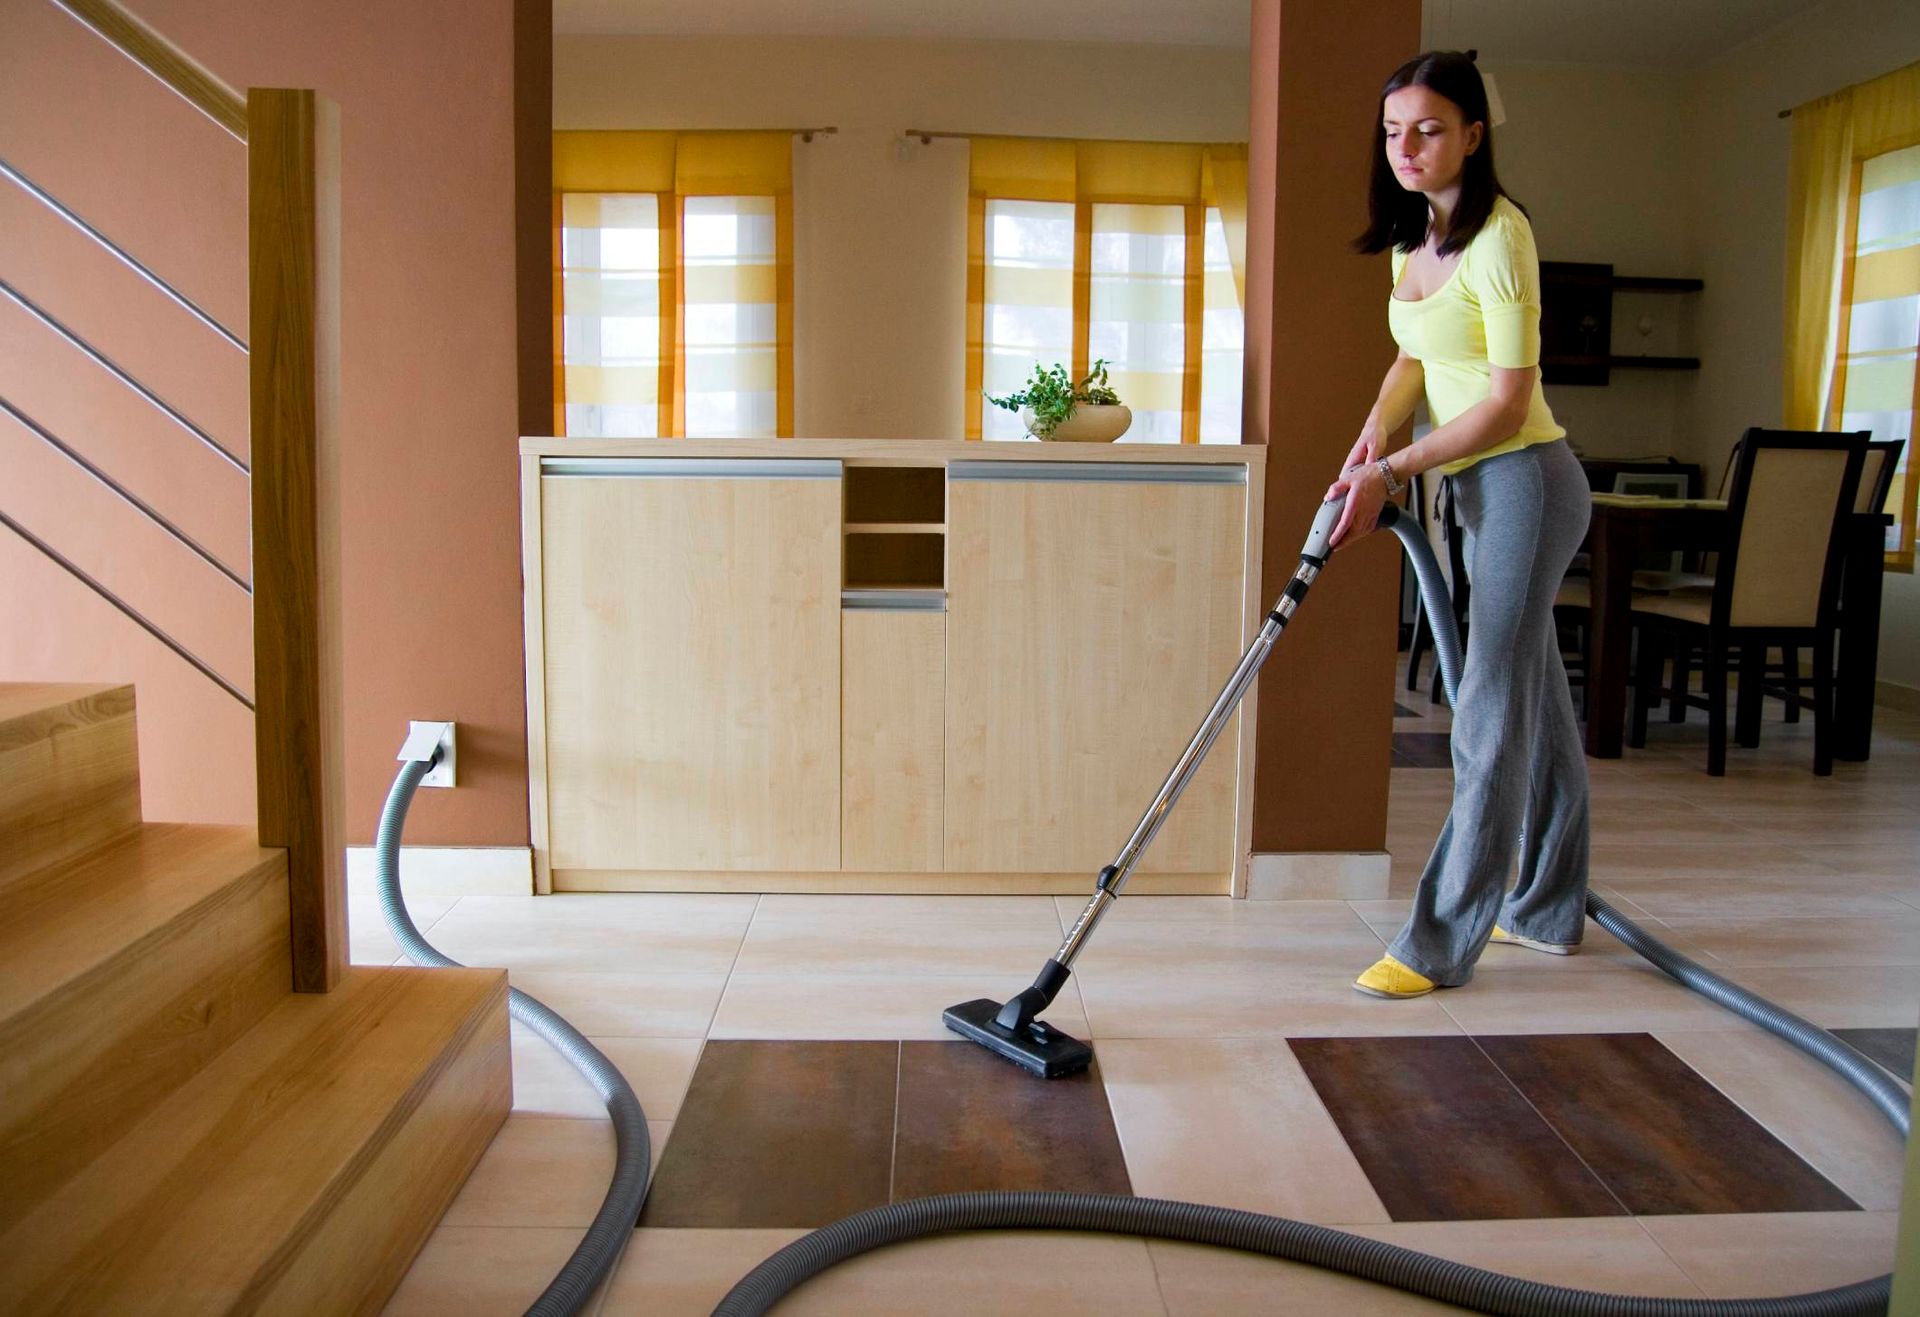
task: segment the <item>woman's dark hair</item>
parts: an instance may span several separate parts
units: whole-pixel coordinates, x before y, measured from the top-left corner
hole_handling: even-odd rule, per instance
[[[1491,127],[1486,88],[1474,62],[1477,51],[1429,51],[1401,66],[1387,79],[1380,96],[1382,107],[1387,96],[1408,86],[1425,86],[1459,107],[1465,125],[1483,124],[1483,137],[1477,148],[1464,159],[1460,197],[1437,252],[1444,256],[1464,249],[1477,235],[1492,212],[1496,198],[1507,195],[1495,173]],[[1372,255],[1393,246],[1406,253],[1418,249],[1426,239],[1431,216],[1424,195],[1401,187],[1387,158],[1383,115],[1376,114],[1368,198],[1369,222],[1366,231],[1354,241],[1355,250]]]

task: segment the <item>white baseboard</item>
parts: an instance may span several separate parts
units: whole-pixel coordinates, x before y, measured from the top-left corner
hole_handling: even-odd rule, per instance
[[[530,895],[533,891],[531,847],[452,847],[402,846],[400,855],[401,879],[409,894],[438,897],[457,897],[469,895]],[[375,863],[373,847],[347,847],[346,857],[349,892],[373,892]]]
[[[1888,708],[1913,713],[1920,713],[1920,689],[1891,682],[1881,680],[1876,682],[1875,702]]]
[[[1391,857],[1388,852],[1253,853],[1248,873],[1248,900],[1374,900],[1387,898],[1391,873]]]

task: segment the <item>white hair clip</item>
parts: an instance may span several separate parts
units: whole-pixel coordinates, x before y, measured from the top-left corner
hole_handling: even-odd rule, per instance
[[[1487,97],[1490,126],[1500,126],[1505,120],[1504,107],[1492,72],[1482,70],[1481,75]]]

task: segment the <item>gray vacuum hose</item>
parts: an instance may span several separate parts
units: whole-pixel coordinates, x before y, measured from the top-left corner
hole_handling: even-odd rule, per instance
[[[747,1274],[715,1308],[715,1317],[757,1317],[806,1280],[835,1264],[879,1247],[947,1231],[993,1229],[1067,1229],[1136,1235],[1224,1246],[1333,1270],[1476,1311],[1513,1317],[1856,1317],[1886,1312],[1891,1292],[1890,1275],[1793,1297],[1724,1300],[1628,1297],[1533,1282],[1435,1257],[1377,1240],[1285,1218],[1197,1204],[1114,1195],[995,1192],[921,1198],[860,1213],[792,1242]],[[1727,981],[1660,942],[1600,898],[1589,893],[1586,911],[1599,925],[1673,978],[1821,1061],[1868,1096],[1904,1137],[1909,1130],[1909,1101],[1903,1088],[1870,1060],[1827,1031]],[[1457,706],[1461,651],[1449,594],[1423,530],[1389,503],[1378,523],[1396,533],[1414,566],[1435,638],[1435,648],[1447,696]]]
[[[631,1238],[647,1191],[651,1154],[648,1126],[638,1097],[619,1069],[560,1015],[534,997],[510,987],[509,1014],[548,1041],[591,1083],[605,1104],[615,1132],[617,1149],[614,1176],[601,1206],[577,1248],[527,1312],[538,1317],[570,1317],[582,1311]],[[399,877],[399,850],[407,812],[417,786],[434,763],[430,760],[403,762],[382,811],[375,845],[377,894],[391,935],[409,959],[423,966],[446,968],[462,967],[428,943],[407,912]]]

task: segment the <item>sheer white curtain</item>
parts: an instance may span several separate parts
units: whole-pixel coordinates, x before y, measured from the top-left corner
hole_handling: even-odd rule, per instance
[[[1050,367],[1057,362],[1071,370],[1075,209],[1072,203],[988,200],[986,210],[984,294],[983,389],[1000,397],[1023,388],[1036,364]],[[982,415],[983,439],[1027,439],[1017,414],[985,403]]]
[[[562,196],[563,360],[566,431],[570,436],[656,437],[657,433],[661,357],[659,198],[653,194],[566,194]]]
[[[1200,438],[1201,443],[1241,443],[1244,341],[1244,317],[1237,292],[1222,215],[1218,206],[1207,209],[1205,228]]]
[[[776,239],[775,198],[768,196],[691,196],[682,200],[684,220],[680,246],[684,312],[685,432],[688,437],[775,437],[778,423]]]
[[[1843,394],[1839,404],[1841,430],[1870,430],[1874,440],[1903,440],[1898,477],[1889,498],[1891,512],[1905,509],[1903,482],[1910,467],[1915,393],[1916,343],[1920,338],[1920,145],[1881,154],[1862,162],[1857,224],[1853,242],[1854,279],[1848,316]],[[1897,523],[1888,529],[1889,549],[1898,549],[1902,528]]]
[[[1097,203],[1092,206],[1088,361],[1106,359],[1111,386],[1132,412],[1132,425],[1123,437],[1126,442],[1181,443],[1185,359],[1185,208],[1181,206]]]

